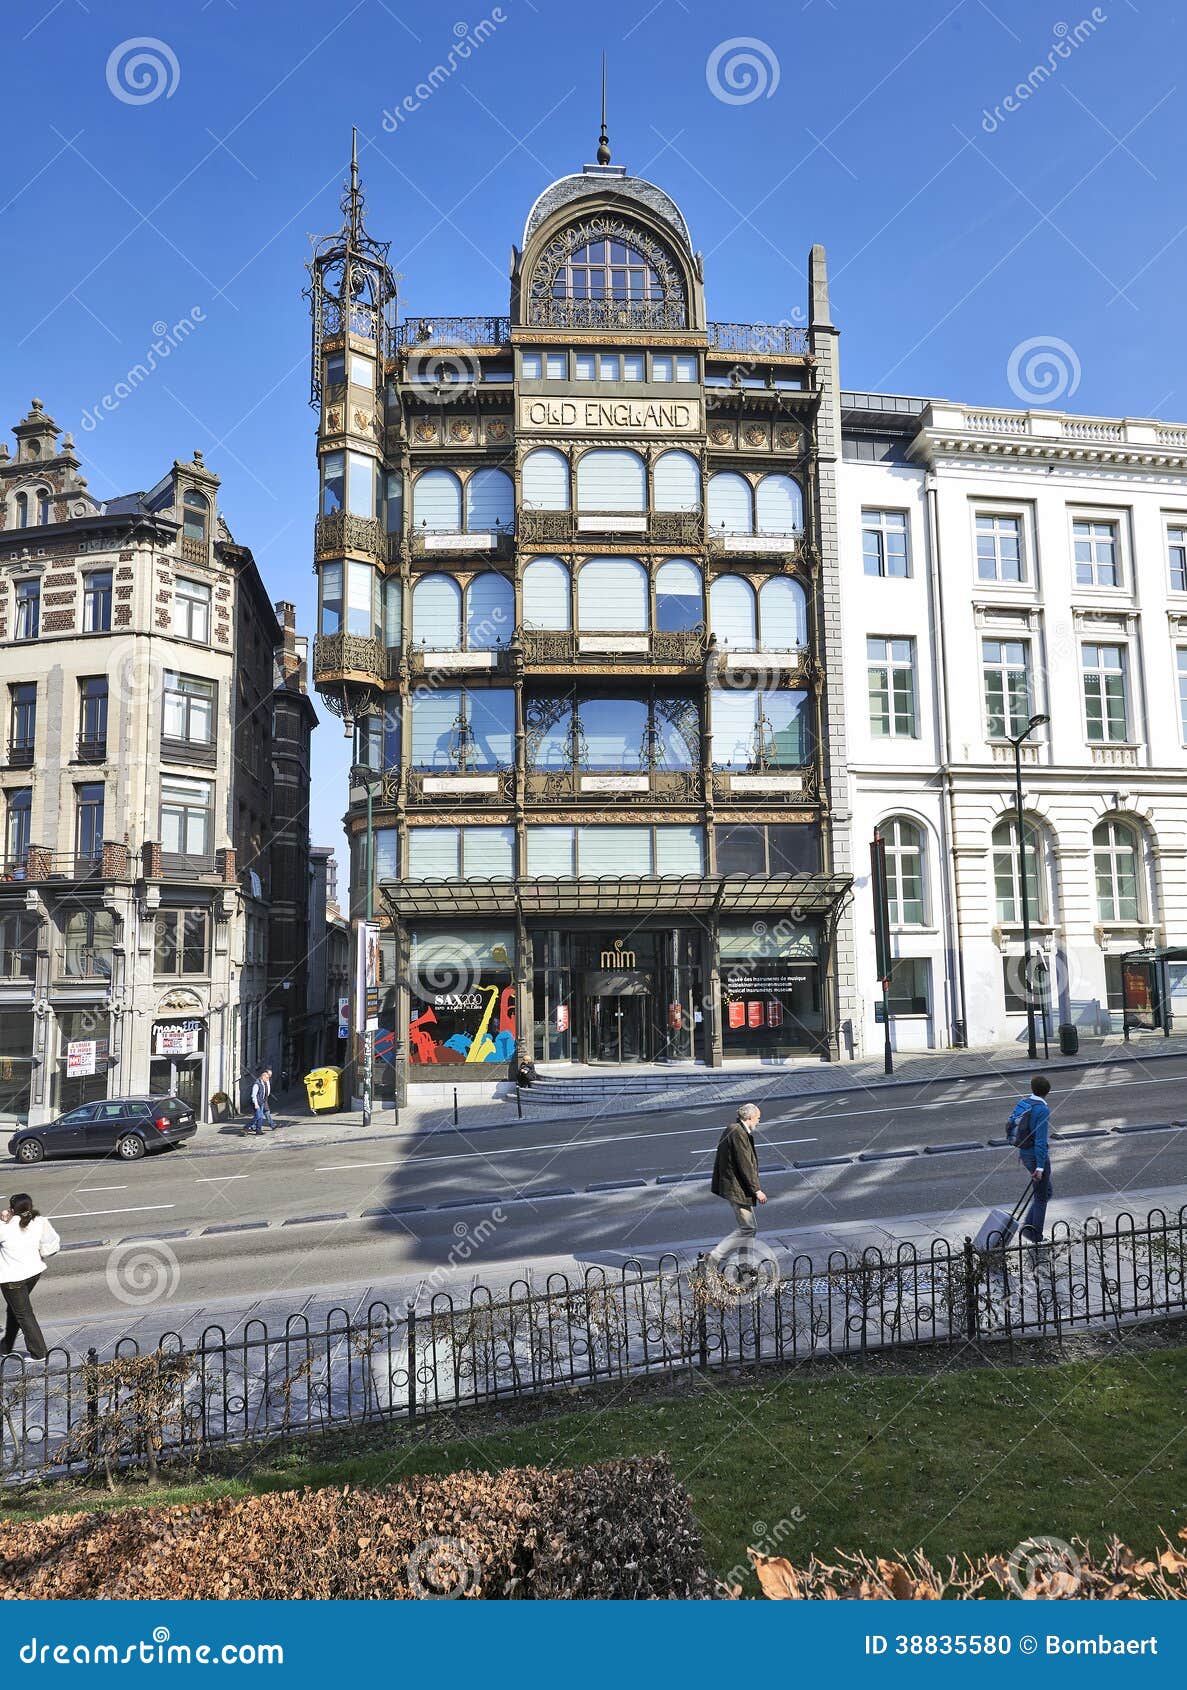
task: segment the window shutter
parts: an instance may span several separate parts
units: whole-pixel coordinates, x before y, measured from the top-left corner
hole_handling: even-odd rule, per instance
[[[412,766],[421,769],[445,768],[450,766],[449,752],[451,732],[462,705],[462,694],[456,690],[414,693],[411,703]]]
[[[440,826],[410,828],[408,836],[408,877],[415,880],[434,879],[455,879],[459,877],[459,859],[460,829]]]
[[[466,595],[466,643],[469,650],[487,649],[510,644],[514,629],[514,589],[510,580],[501,574],[490,572],[478,576],[471,582]]]
[[[540,557],[528,564],[523,575],[523,619],[525,628],[560,630],[569,631],[571,621],[570,578],[568,568],[557,558]]]
[[[514,488],[510,477],[502,469],[484,468],[476,471],[468,478],[465,490],[466,526],[468,533],[482,533],[499,531],[510,532],[514,529]]]
[[[753,755],[757,716],[758,694],[753,691],[726,688],[710,690],[713,763],[718,768],[746,768]]]
[[[662,825],[655,828],[655,843],[656,873],[660,875],[699,874],[704,873],[704,855],[703,830],[696,826],[682,826]]]
[[[660,454],[654,465],[654,510],[659,511],[693,512],[700,509],[701,501],[699,463],[691,454],[677,449]]]
[[[805,647],[807,643],[807,610],[804,590],[798,582],[785,577],[779,577],[767,581],[761,586],[759,600],[762,642],[763,650],[782,651]]]
[[[646,510],[646,472],[643,460],[637,453],[625,449],[595,448],[585,453],[577,463],[577,504],[580,511],[594,512],[603,511],[619,513],[640,512]]]
[[[656,574],[656,624],[659,629],[676,631],[692,629],[703,623],[702,577],[699,568],[689,560],[671,559],[662,564]]]
[[[723,576],[712,582],[710,589],[710,627],[719,644],[743,651],[756,650],[755,611],[755,597],[749,583],[739,577]]]
[[[413,593],[413,643],[431,651],[455,651],[461,648],[461,591],[456,581],[446,575],[429,575],[421,578],[415,585]]]
[[[602,876],[644,875],[652,873],[651,855],[651,828],[644,825],[594,825],[578,827],[578,871],[580,875],[593,877]]]
[[[565,455],[553,448],[542,448],[528,453],[522,464],[522,495],[524,507],[528,509],[562,511],[569,509],[569,466]]]
[[[756,500],[758,532],[770,534],[788,534],[801,532],[803,527],[802,495],[799,485],[792,477],[781,474],[769,474],[762,477],[758,485]]]
[[[507,826],[476,826],[463,829],[463,852],[464,874],[467,879],[479,879],[512,878],[514,874],[514,828]]]
[[[457,478],[452,472],[442,469],[425,471],[415,482],[413,493],[413,527],[449,532],[461,532],[461,489]]]
[[[708,488],[708,518],[710,528],[730,534],[748,534],[753,532],[752,497],[750,483],[740,474],[733,472],[720,472],[710,478]]]
[[[530,876],[568,878],[574,875],[575,829],[565,826],[529,825],[526,831],[527,847],[527,871]]]
[[[577,578],[579,628],[583,632],[600,630],[645,631],[649,626],[648,583],[646,571],[638,561],[630,558],[592,558],[583,565]]]

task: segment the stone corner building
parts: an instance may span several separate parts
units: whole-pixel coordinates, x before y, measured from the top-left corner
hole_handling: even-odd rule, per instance
[[[385,924],[379,1077],[390,1086],[405,1055],[412,1079],[499,1078],[517,1045],[542,1060],[615,1063],[846,1054],[856,1007],[846,912],[850,878],[836,553],[840,407],[823,249],[812,250],[807,328],[708,321],[703,266],[681,212],[662,189],[611,165],[604,143],[597,164],[551,184],[532,206],[513,258],[508,316],[398,318],[386,247],[367,234],[355,165],[339,233],[320,243],[312,263],[313,401],[318,411],[321,503],[315,539],[320,598],[314,681],[329,705],[354,725],[360,774],[350,812],[353,913],[363,912],[368,874]],[[368,849],[363,779],[371,788],[374,832]]]
[[[99,501],[89,490],[71,442],[37,402],[15,429],[16,455],[0,450],[0,1114],[40,1122],[69,1109],[119,1095],[177,1092],[205,1116],[214,1093],[227,1092],[238,1107],[240,1079],[260,1062],[293,1060],[302,988],[281,994],[275,972],[273,852],[288,830],[296,841],[284,874],[308,874],[308,737],[314,716],[302,679],[290,616],[279,622],[249,550],[235,544],[218,510],[219,480],[201,460],[176,461],[151,490]],[[283,804],[273,764],[273,710],[292,715],[304,747],[285,757]],[[308,950],[301,930],[284,938],[295,964]],[[299,921],[308,904],[304,880],[288,916]]]

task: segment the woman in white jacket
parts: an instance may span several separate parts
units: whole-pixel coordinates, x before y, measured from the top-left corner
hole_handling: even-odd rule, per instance
[[[44,1360],[50,1352],[31,1305],[31,1293],[44,1270],[45,1260],[60,1250],[60,1239],[52,1224],[36,1210],[29,1195],[20,1192],[10,1198],[8,1207],[0,1212],[0,1289],[7,1307],[7,1320],[3,1339],[0,1343],[0,1356],[12,1354],[18,1332],[23,1333],[28,1354],[34,1360]]]

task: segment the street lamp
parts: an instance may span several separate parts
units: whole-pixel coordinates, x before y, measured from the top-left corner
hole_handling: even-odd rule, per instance
[[[366,818],[364,872],[365,896],[365,919],[368,925],[374,920],[374,844],[373,803],[375,787],[382,782],[382,772],[367,765],[356,762],[350,771],[351,786],[362,785],[366,795]],[[363,1027],[363,1127],[365,1131],[371,1127],[373,1102],[374,1044],[375,1034],[367,1026],[366,1002],[362,1005]]]
[[[1035,1013],[1030,964],[1030,916],[1025,857],[1021,746],[1036,729],[1048,723],[1050,719],[1046,714],[1035,714],[1030,717],[1024,730],[1019,735],[1006,735],[1014,750],[1015,776],[1015,813],[1020,897],[1023,935],[1024,977],[1027,1022],[1028,1056],[1032,1062],[1037,1059]]]

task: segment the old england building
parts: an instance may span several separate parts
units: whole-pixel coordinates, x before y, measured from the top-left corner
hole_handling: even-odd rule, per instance
[[[219,481],[200,458],[176,463],[151,490],[100,502],[89,490],[72,445],[37,401],[16,428],[16,454],[0,448],[0,799],[4,840],[0,881],[0,1114],[41,1121],[73,1106],[115,1096],[175,1091],[207,1116],[213,1095],[225,1091],[238,1106],[241,1077],[261,1061],[299,1061],[304,1022],[302,959],[307,955],[309,734],[314,722],[290,605],[272,608],[249,550],[235,544],[218,510]]]

